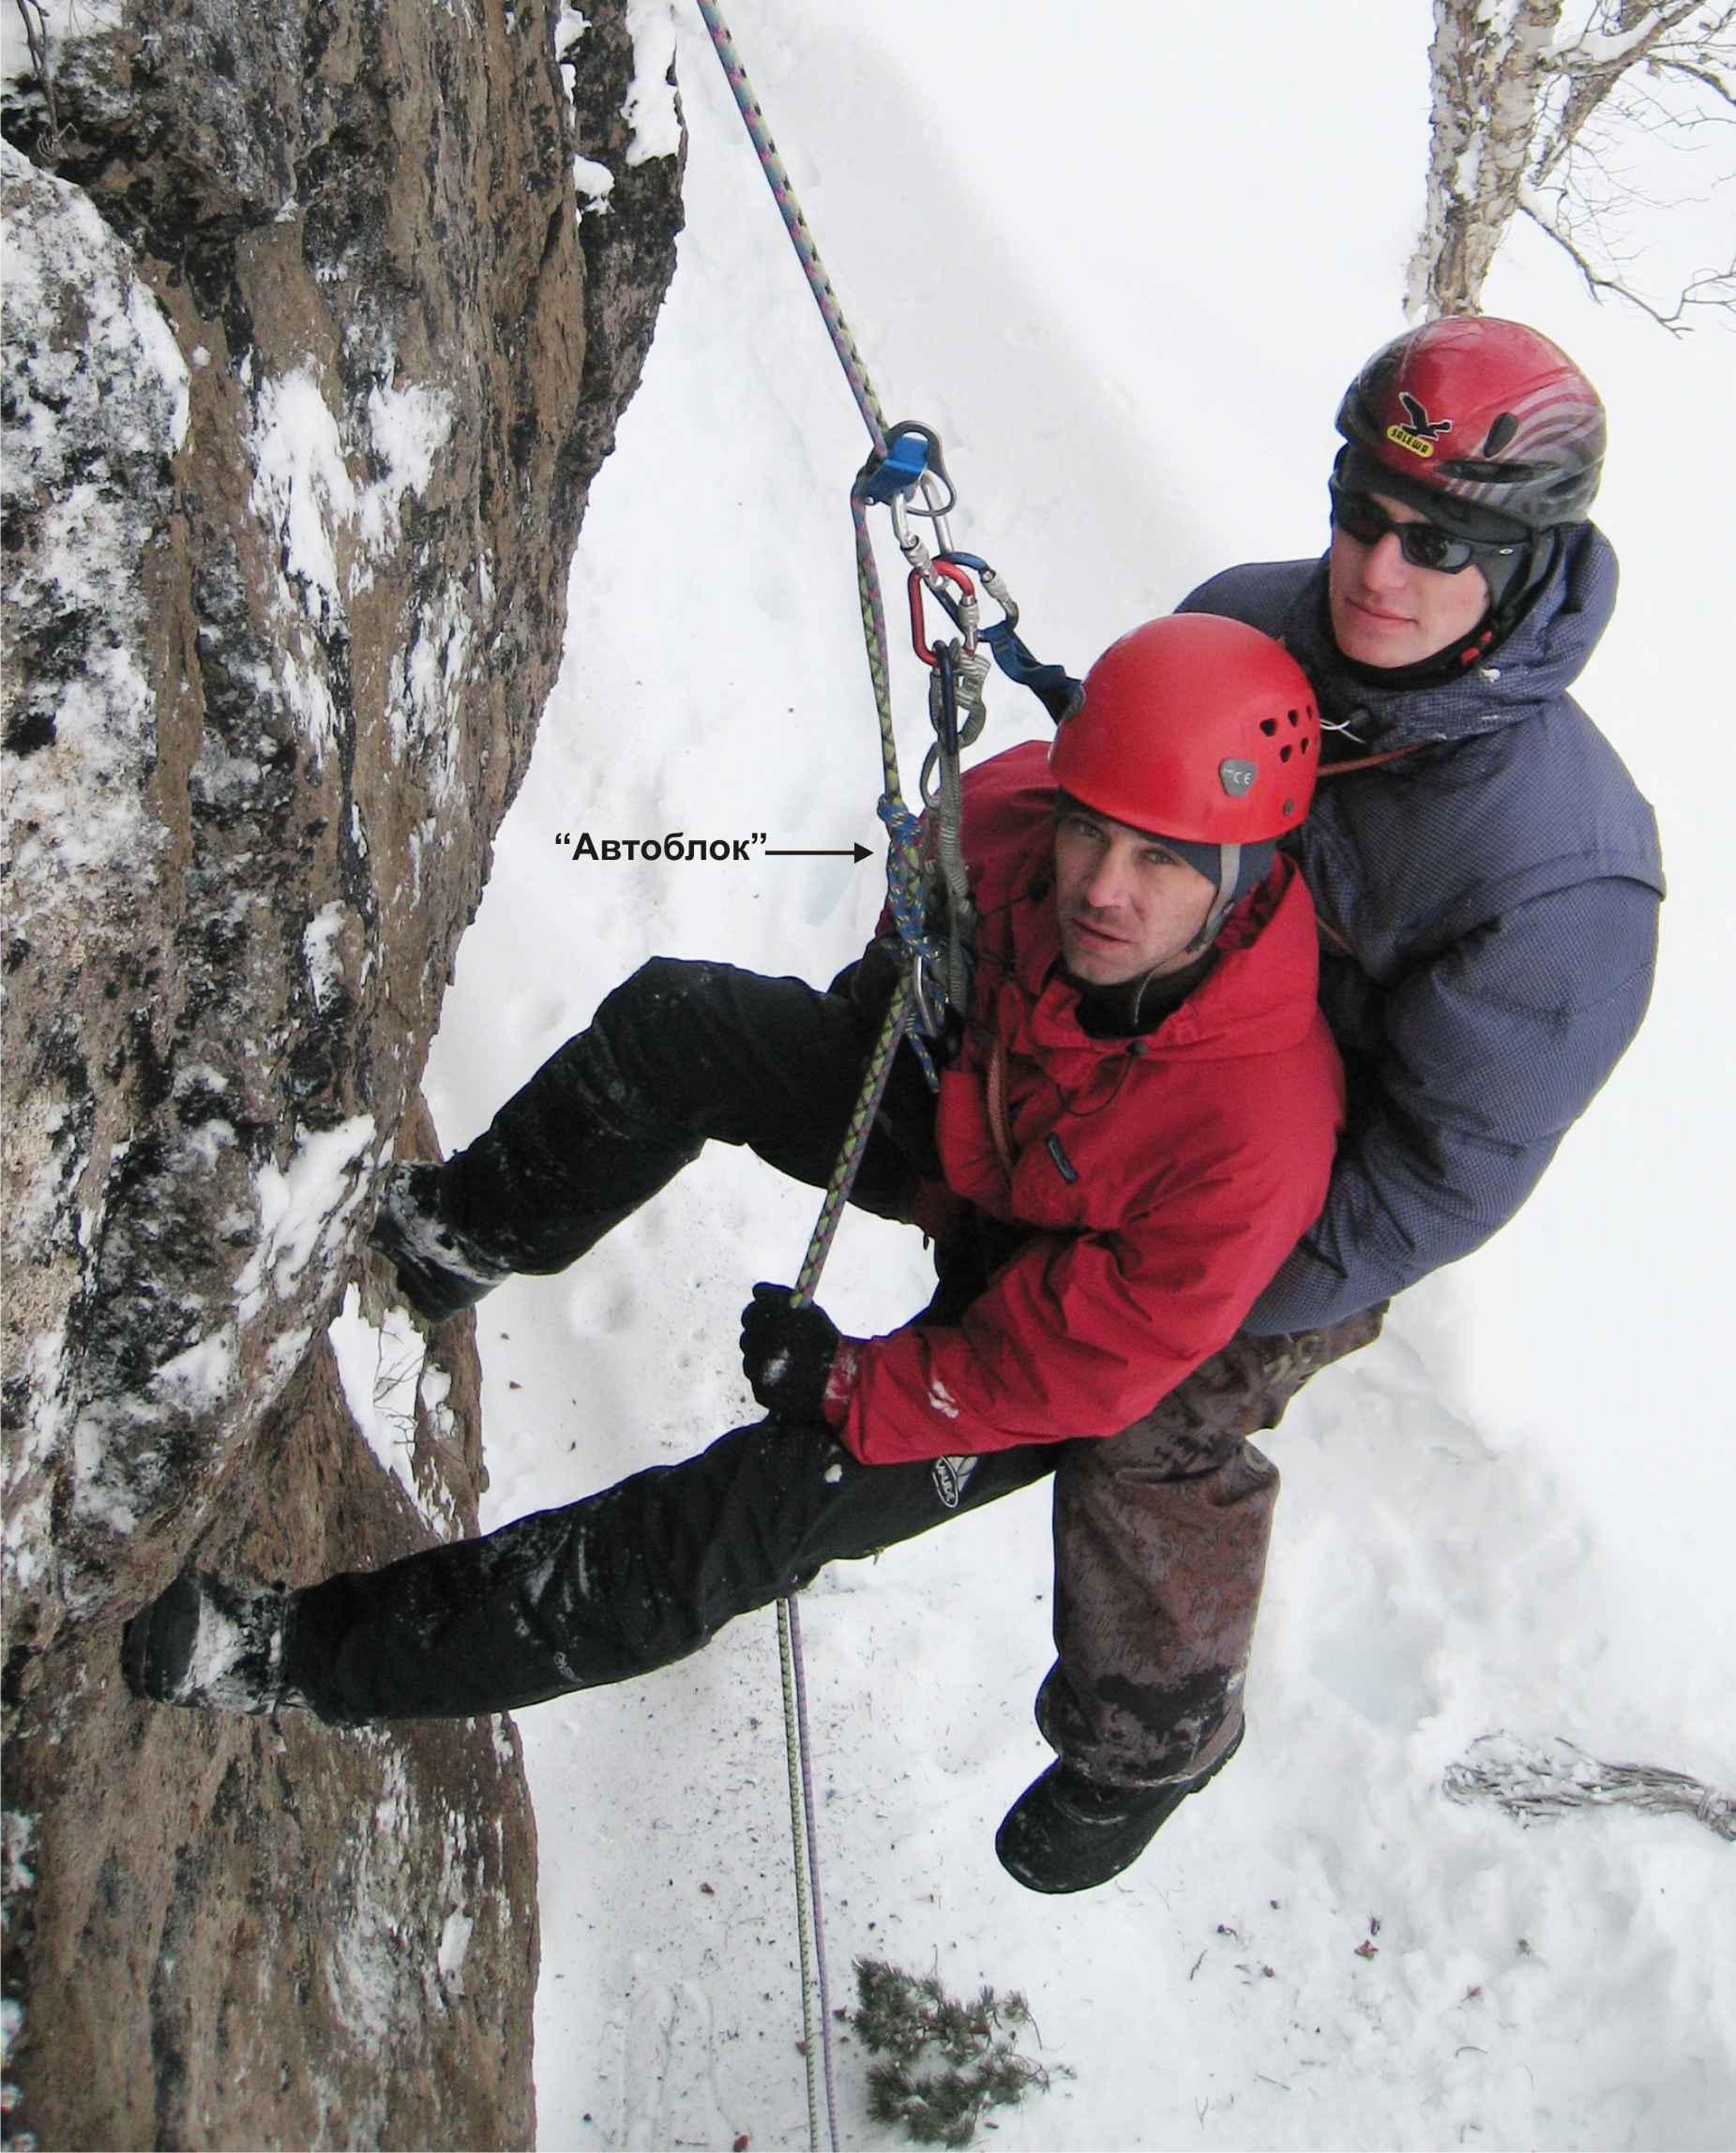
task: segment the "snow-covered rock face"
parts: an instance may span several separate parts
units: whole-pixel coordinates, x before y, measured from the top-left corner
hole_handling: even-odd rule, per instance
[[[346,2017],[281,2051],[307,2058],[294,2099],[229,2072],[188,2106],[198,2061],[162,2029],[200,2025],[199,1979],[273,1984],[292,1926],[180,1898],[187,1851],[243,1803],[258,1864],[296,1863],[298,1924],[355,1920],[322,1880],[318,1825],[337,1780],[284,1790],[276,1735],[137,1711],[113,1679],[116,1624],[188,1559],[298,1579],[391,1556],[475,1519],[480,1453],[467,1357],[445,1347],[405,1394],[406,1492],[355,1428],[325,1333],[342,1307],[385,1338],[402,1329],[358,1264],[376,1178],[411,1109],[448,972],[562,653],[568,565],[587,488],[637,377],[673,258],[680,155],[635,155],[632,36],[617,0],[555,21],[550,9],[377,0],[248,9],[226,0],[116,0],[47,10],[46,84],[8,20],[0,169],[5,218],[5,1536],[10,1801],[31,1824],[35,1962],[114,1984],[102,2042],[73,2039],[41,1983],[9,2017],[25,2127],[48,2142],[324,2141],[374,2129],[340,2087]],[[529,1852],[511,1746],[451,1730],[347,1748],[350,1798],[391,1802],[395,1831],[454,1809],[430,1762],[503,1804],[515,1897],[487,1920],[461,1889],[385,1909],[388,1966],[427,1960],[400,1995],[372,1989],[353,2038],[409,2040],[434,2091],[419,2143],[523,2138],[529,2055],[487,2075],[493,2119],[438,2061],[422,2021],[483,2012],[495,2050],[526,2004]],[[151,1970],[176,1923],[195,1922],[201,1945]],[[440,1987],[461,1928],[465,1980]]]

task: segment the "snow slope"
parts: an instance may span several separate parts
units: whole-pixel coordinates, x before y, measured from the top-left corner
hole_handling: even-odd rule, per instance
[[[1486,297],[1563,340],[1603,387],[1616,445],[1598,515],[1625,561],[1624,602],[1583,695],[1660,810],[1673,885],[1658,997],[1648,1029],[1521,1218],[1483,1254],[1405,1297],[1378,1348],[1313,1385],[1271,1444],[1287,1480],[1241,1759],[1117,1885],[1069,1902],[1024,1895],[993,1861],[993,1825],[1046,1757],[1029,1711],[1048,1655],[1049,1520],[1040,1489],[818,1585],[804,1599],[835,2004],[858,1952],[1027,1993],[1049,2060],[1076,2073],[1000,2124],[1005,2147],[1727,2146],[1736,2141],[1736,1943],[1729,1847],[1694,1823],[1605,1812],[1537,1830],[1442,1799],[1441,1774],[1475,1737],[1502,1726],[1736,1785],[1728,1325],[1731,930],[1714,836],[1729,697],[1722,652],[1732,486],[1726,339],[1675,344],[1636,316],[1593,309],[1544,243],[1516,233]],[[1347,14],[1325,0],[936,11],[911,0],[735,0],[729,16],[885,408],[940,428],[963,497],[955,533],[1009,576],[1037,649],[1077,664],[1226,561],[1318,550],[1336,395],[1365,352],[1392,333],[1421,197],[1430,9],[1420,0]],[[675,39],[692,152],[681,263],[640,394],[596,485],[573,578],[569,660],[450,995],[429,1089],[445,1142],[456,1146],[648,954],[710,956],[823,980],[860,946],[880,904],[879,868],[829,859],[680,864],[575,860],[571,838],[767,837],[772,846],[874,846],[878,755],[853,589],[846,493],[865,436],[693,9],[642,8],[647,57]],[[537,2077],[544,2148],[806,2144],[775,1626],[768,1613],[677,1669],[523,1714],[543,1857]],[[794,1274],[816,1204],[749,1160],[710,1154],[570,1274],[507,1286],[481,1309],[492,1523],[576,1497],[749,1417],[734,1337],[748,1284]],[[927,1293],[915,1237],[853,1217],[821,1291],[845,1328],[886,1328]],[[865,2119],[861,2054],[838,2051],[843,2143],[893,2143]],[[1036,705],[999,686],[987,747],[1043,732]],[[898,677],[908,791],[920,756],[922,680],[906,655]]]

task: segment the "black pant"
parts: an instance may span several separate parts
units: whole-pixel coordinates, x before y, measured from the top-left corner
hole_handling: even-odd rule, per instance
[[[711,1139],[747,1146],[777,1169],[808,1185],[824,1188],[831,1177],[893,986],[892,971],[853,966],[828,993],[793,978],[769,978],[726,965],[655,958],[604,998],[589,1029],[562,1046],[501,1110],[483,1137],[448,1161],[442,1175],[442,1212],[469,1241],[514,1270],[541,1273],[565,1268],[661,1188]],[[913,1049],[901,1046],[851,1198],[877,1215],[904,1218],[918,1178],[938,1178],[932,1097]]]
[[[731,1432],[685,1463],[649,1469],[576,1503],[365,1574],[340,1575],[294,1596],[287,1651],[287,1679],[323,1716],[340,1722],[504,1710],[650,1670],[695,1650],[732,1617],[795,1589],[827,1561],[876,1552],[1055,1471],[1058,1661],[1041,1693],[1042,1729],[1069,1762],[1104,1782],[1151,1784],[1209,1765],[1234,1739],[1278,1478],[1246,1438],[1276,1423],[1303,1381],[1379,1330],[1376,1313],[1302,1339],[1235,1339],[1122,1436],[898,1467],[861,1467],[823,1426],[772,1419]],[[722,966],[655,959],[606,998],[591,1028],[559,1050],[441,1176],[440,1210],[482,1254],[513,1270],[562,1269],[666,1182],[709,1138],[747,1144],[775,1167],[814,1186],[828,1181],[891,984],[864,966],[834,993]],[[890,1217],[905,1217],[918,1180],[935,1173],[932,1101],[913,1056],[901,1049],[852,1199]],[[1008,1229],[985,1219],[944,1255],[931,1315],[954,1321],[1008,1250]]]
[[[647,1469],[577,1503],[518,1520],[485,1538],[427,1551],[375,1573],[341,1574],[294,1595],[287,1650],[287,1679],[322,1717],[343,1724],[403,1716],[460,1716],[516,1708],[657,1668],[699,1649],[730,1619],[795,1590],[827,1561],[873,1554],[1050,1473],[1064,1446],[1042,1445],[978,1459],[865,1468],[823,1426],[772,1418],[730,1433],[682,1464]],[[893,982],[891,972],[853,968],[831,993],[720,965],[654,959],[604,1000],[590,1029],[563,1046],[503,1108],[484,1137],[445,1164],[439,1187],[442,1214],[485,1254],[521,1272],[563,1269],[669,1181],[710,1138],[746,1144],[780,1170],[818,1187],[829,1181]],[[913,1053],[901,1048],[851,1200],[886,1216],[902,1217],[919,1179],[936,1174],[932,1096]],[[933,1305],[952,1309],[973,1296],[997,1250],[955,1249]]]
[[[822,1427],[771,1418],[725,1435],[702,1454],[673,1466],[650,1468],[574,1504],[519,1519],[486,1538],[431,1549],[372,1573],[341,1574],[294,1595],[286,1654],[286,1679],[322,1718],[342,1724],[403,1716],[449,1717],[507,1709],[656,1669],[700,1649],[732,1618],[797,1590],[828,1560],[867,1556],[1012,1492],[1053,1468],[1053,1446],[989,1455],[967,1468],[962,1487],[928,1464],[863,1467]]]

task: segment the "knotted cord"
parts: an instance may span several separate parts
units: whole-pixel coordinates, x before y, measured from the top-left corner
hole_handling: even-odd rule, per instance
[[[1562,1737],[1532,1744],[1506,1733],[1480,1737],[1463,1759],[1449,1767],[1442,1784],[1449,1797],[1463,1803],[1488,1799],[1526,1824],[1555,1819],[1569,1810],[1627,1806],[1650,1813],[1687,1814],[1725,1840],[1736,1840],[1736,1798],[1681,1772],[1654,1766],[1601,1762]]]

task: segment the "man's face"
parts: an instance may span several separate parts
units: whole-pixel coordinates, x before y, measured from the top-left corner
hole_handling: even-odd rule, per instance
[[[1335,523],[1329,559],[1328,595],[1333,636],[1344,657],[1382,670],[1401,668],[1427,659],[1471,635],[1487,611],[1490,589],[1474,563],[1455,574],[1418,566],[1406,560],[1396,534],[1388,531],[1371,544],[1362,544]],[[1421,512],[1389,496],[1375,494],[1371,497],[1394,524],[1427,522]]]
[[[1151,836],[1103,816],[1079,803],[1064,804],[1054,829],[1055,897],[1064,961],[1073,978],[1089,986],[1114,986],[1151,974],[1173,973],[1194,960],[1188,946],[1203,926],[1216,894],[1213,882]]]

